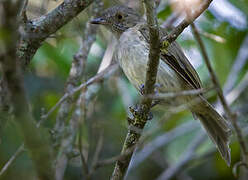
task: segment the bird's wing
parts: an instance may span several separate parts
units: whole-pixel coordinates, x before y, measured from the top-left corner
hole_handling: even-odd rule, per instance
[[[191,86],[192,89],[196,89],[201,88],[201,81],[197,73],[184,54],[180,46],[175,41],[171,43],[167,50],[167,52],[161,52],[161,59],[175,71],[187,84]],[[145,25],[144,25],[140,27],[139,30],[146,40],[149,42],[149,30],[147,26]],[[167,35],[166,31],[164,29],[160,29],[160,36],[162,37]]]

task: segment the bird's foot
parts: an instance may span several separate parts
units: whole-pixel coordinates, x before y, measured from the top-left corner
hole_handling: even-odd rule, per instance
[[[158,94],[158,88],[161,88],[163,86],[161,84],[157,83],[155,83],[154,88],[154,93],[157,94]],[[143,84],[142,83],[139,87],[139,92],[142,94],[140,95],[144,95],[145,94],[144,90],[145,91],[144,87],[145,89],[145,85]]]
[[[154,88],[154,93],[155,95],[159,93],[158,88],[161,88],[163,86],[161,84],[157,83],[155,83]]]
[[[139,91],[142,96],[144,95],[144,86],[145,88],[144,84],[141,84],[139,87]]]

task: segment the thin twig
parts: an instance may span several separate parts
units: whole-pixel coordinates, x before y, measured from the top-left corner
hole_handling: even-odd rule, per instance
[[[170,43],[176,40],[179,35],[183,32],[183,30],[187,27],[207,9],[212,1],[213,0],[205,0],[198,9],[195,10],[190,17],[191,18],[186,18],[175,28],[166,36],[161,39],[162,45],[163,48],[165,43],[166,46],[168,46],[168,43],[165,42],[168,41]]]
[[[13,113],[15,116],[15,120],[17,124],[23,135],[24,142],[25,146],[29,152],[31,158],[38,176],[41,179],[54,179],[54,176],[52,162],[53,158],[52,153],[52,149],[49,145],[49,141],[47,136],[42,135],[41,131],[36,128],[35,121],[31,113],[29,103],[26,97],[26,92],[23,84],[23,74],[20,65],[20,60],[16,52],[16,48],[19,41],[19,32],[18,30],[20,22],[19,20],[18,14],[21,10],[23,1],[5,1],[1,2],[3,13],[2,13],[4,20],[1,28],[5,29],[9,34],[8,43],[6,40],[5,44],[7,51],[3,55],[3,59],[1,59],[2,76],[3,76],[7,86],[10,96],[11,103],[13,106]]]
[[[69,75],[65,84],[64,92],[70,94],[71,90],[75,88],[78,84],[82,82],[82,79],[89,51],[96,38],[96,34],[98,27],[94,27],[93,25],[86,22],[86,27],[84,31],[83,36],[80,40],[81,44],[79,49],[77,53],[74,55]],[[55,134],[55,138],[54,139],[55,143],[59,145],[64,132],[64,128],[66,127],[65,123],[70,111],[74,104],[75,104],[76,100],[75,95],[74,97],[73,95],[69,97],[61,104],[56,117],[56,121],[54,129]]]
[[[25,151],[24,143],[22,143],[18,148],[16,151],[9,160],[4,166],[0,172],[0,177],[1,177],[3,173],[7,171],[11,164],[16,160],[19,155],[21,155],[21,153]],[[39,128],[42,122],[42,119],[41,119],[37,122],[36,127]]]
[[[56,180],[60,180],[63,179],[64,174],[68,161],[68,155],[74,150],[72,145],[74,141],[75,136],[77,132],[76,129],[78,129],[77,125],[79,121],[75,120],[74,122],[74,118],[71,119],[68,126],[65,126],[65,122],[72,106],[73,106],[76,100],[72,95],[62,103],[58,112],[56,120],[55,129],[54,127],[55,136],[54,140],[56,145],[60,145],[59,154],[61,154],[57,157],[56,166]],[[95,40],[95,31],[91,31],[90,27],[86,29],[85,33],[90,35],[83,40],[81,38],[81,46],[78,51],[74,56],[70,72],[65,88],[66,93],[70,93],[71,89],[75,88],[77,83],[81,82],[83,74],[85,69],[88,53],[91,46]],[[68,134],[65,137],[64,134]]]
[[[88,105],[86,102],[86,95],[87,89],[85,88],[84,87],[80,96],[77,101],[76,107],[74,112],[73,117],[71,120],[71,124],[73,120],[74,121],[79,124],[78,131],[78,137],[79,135],[78,141],[80,156],[82,164],[82,171],[85,173],[85,177],[86,179],[90,179],[90,171],[88,166],[87,161],[83,153],[82,134],[83,123],[85,122],[86,118],[87,110],[86,106]]]
[[[219,43],[225,43],[226,41],[226,39],[222,37],[208,32],[201,30],[199,30],[199,33],[204,36],[215,41]]]
[[[238,142],[239,142],[241,148],[241,152],[242,160],[246,163],[248,159],[247,154],[247,149],[244,138],[242,132],[242,131],[237,122],[236,116],[234,115],[229,107],[225,98],[222,91],[221,86],[217,77],[212,67],[208,56],[204,45],[202,40],[199,34],[197,29],[193,23],[191,25],[193,32],[194,36],[198,43],[203,56],[203,58],[206,64],[211,77],[211,79],[217,89],[217,93],[224,108],[233,126],[238,138]]]
[[[22,144],[11,157],[8,161],[3,167],[0,172],[0,179],[6,171],[7,171],[10,166],[17,158],[18,157],[24,152],[24,144]]]
[[[92,175],[94,173],[95,169],[95,168],[97,165],[99,160],[99,156],[102,149],[103,143],[103,129],[100,133],[100,134],[97,144],[95,152],[93,158],[90,170],[90,175]]]
[[[86,106],[85,101],[85,94],[87,90],[87,87],[84,87],[78,99],[74,98],[72,96],[65,100],[61,105],[57,116],[55,128],[54,128],[56,137],[55,141],[56,145],[60,145],[59,151],[60,156],[58,156],[56,166],[56,179],[59,180],[63,179],[64,175],[68,162],[70,154],[73,152],[73,146],[77,133],[81,131],[80,127],[81,123],[85,120],[86,115],[84,114],[87,112],[82,112],[82,107]],[[81,40],[81,46],[75,56],[74,56],[69,76],[66,85],[66,93],[70,94],[72,89],[76,88],[76,84],[81,82],[85,82],[85,76],[84,78],[86,68],[88,53],[89,55],[90,48],[94,42],[96,37],[96,33],[98,28],[91,24],[86,23],[86,28],[84,32],[84,36]],[[83,166],[82,167],[86,175],[86,178],[89,179],[89,171],[85,160],[82,153],[82,146],[80,146],[80,153]],[[102,3],[98,0],[94,4],[91,14],[97,13],[102,8]],[[65,127],[65,123],[71,108],[75,103],[76,101],[76,106],[71,118],[69,122],[69,125]]]
[[[97,74],[88,80],[87,82],[83,83],[75,88],[70,91],[72,92],[68,93],[65,93],[60,99],[46,114],[42,116],[43,119],[47,119],[61,104],[63,102],[69,97],[78,92],[84,88],[88,87],[90,85],[98,82],[109,76],[115,72],[117,70],[118,66],[117,64],[112,64],[100,73]]]
[[[88,176],[89,178],[89,170],[86,159],[85,159],[82,149],[82,135],[81,128],[80,126],[79,135],[79,140],[78,138],[79,144],[79,148],[80,156],[82,164],[82,169],[85,174],[86,179]]]
[[[119,160],[120,160],[120,161],[125,159],[128,154],[129,156],[131,152],[132,153],[136,146],[133,146],[133,147],[129,149],[125,152],[122,154],[117,155],[110,158],[104,159],[105,160],[100,160],[95,164],[94,169],[96,169],[102,167],[106,165],[109,165],[114,163]]]

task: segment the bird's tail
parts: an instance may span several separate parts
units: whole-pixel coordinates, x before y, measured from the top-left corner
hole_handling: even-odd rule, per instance
[[[227,162],[228,166],[230,166],[231,159],[229,145],[229,138],[231,135],[231,131],[228,124],[224,118],[213,108],[211,104],[210,104],[204,99],[202,99],[201,103],[196,106],[193,111],[194,113],[199,119],[203,125],[208,135],[217,147],[224,160]]]

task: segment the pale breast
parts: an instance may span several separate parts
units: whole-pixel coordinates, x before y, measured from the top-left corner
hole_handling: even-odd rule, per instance
[[[141,85],[145,83],[145,79],[148,59],[149,49],[149,44],[145,40],[141,33],[137,30],[138,26],[131,28],[122,34],[120,38],[116,53],[116,58],[118,61],[125,74],[131,83],[138,89],[139,89]],[[161,59],[159,67],[157,78],[157,82],[160,87],[156,89],[160,92],[165,92],[178,91],[182,90],[180,79],[176,73],[165,63]]]

